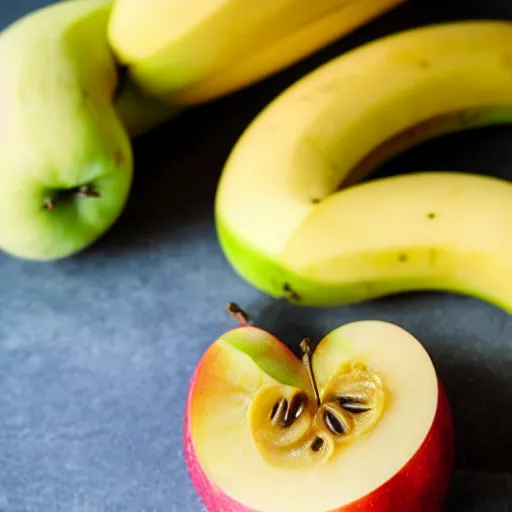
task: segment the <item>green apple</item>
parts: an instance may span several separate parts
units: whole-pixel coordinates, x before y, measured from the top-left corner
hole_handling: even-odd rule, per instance
[[[118,83],[118,69],[107,40],[107,25],[112,2],[104,0],[67,0],[34,11],[9,26],[0,36],[0,211],[0,248],[17,257],[38,260],[51,260],[65,257],[84,249],[108,230],[123,210],[131,188],[133,168],[133,159],[130,137],[115,109],[115,94]]]

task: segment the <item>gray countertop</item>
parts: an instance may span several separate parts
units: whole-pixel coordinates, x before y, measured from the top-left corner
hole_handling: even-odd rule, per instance
[[[475,299],[447,294],[421,293],[393,297],[349,307],[317,310],[299,309],[267,298],[235,276],[218,248],[211,210],[216,182],[225,159],[242,130],[269,100],[300,76],[341,51],[391,31],[439,20],[478,17],[512,17],[510,0],[468,1],[459,9],[447,1],[413,1],[314,56],[252,88],[186,114],[136,142],[136,177],[131,199],[123,216],[103,240],[78,256],[56,263],[32,263],[0,255],[0,512],[194,512],[202,510],[189,480],[182,458],[182,415],[188,382],[196,363],[211,341],[234,325],[225,313],[225,304],[233,299],[251,312],[260,325],[272,330],[293,346],[305,335],[318,337],[339,324],[356,319],[377,318],[398,322],[419,337],[429,351],[447,388],[455,416],[457,441],[456,466],[446,510],[506,512],[512,510],[512,319],[506,313]],[[438,139],[408,152],[380,169],[377,175],[428,169],[455,169],[486,173],[512,179],[512,127],[487,129]],[[0,4],[0,28],[46,1],[41,0],[5,1]]]

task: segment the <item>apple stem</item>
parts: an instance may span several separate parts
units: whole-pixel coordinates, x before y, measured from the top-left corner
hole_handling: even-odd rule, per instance
[[[237,304],[233,302],[230,302],[227,307],[228,313],[230,314],[244,326],[248,326],[250,321],[249,315]]]
[[[318,408],[321,404],[321,400],[318,388],[314,374],[312,366],[311,355],[311,341],[309,338],[305,338],[300,342],[300,347],[303,352],[303,362],[305,366],[309,376],[313,389],[317,403]]]

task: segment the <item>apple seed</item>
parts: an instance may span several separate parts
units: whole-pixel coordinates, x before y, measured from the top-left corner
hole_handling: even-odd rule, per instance
[[[271,413],[270,417],[272,424],[283,423],[283,419],[288,409],[288,400],[285,398],[281,398],[274,406]]]
[[[295,395],[291,400],[289,408],[285,411],[282,419],[281,424],[285,429],[292,425],[294,421],[298,419],[304,410],[307,403],[307,395],[302,392]]]
[[[290,402],[284,397],[276,402],[273,407],[270,415],[270,419],[273,425],[279,424],[284,428],[288,428],[298,419],[305,409],[307,402],[307,394],[300,392],[293,396]]]
[[[316,437],[312,443],[311,446],[312,451],[314,452],[318,452],[322,447],[324,443],[323,439],[320,437]]]
[[[359,414],[370,411],[373,407],[367,403],[363,400],[357,397],[349,396],[340,396],[338,399],[340,406],[347,411],[353,414]]]
[[[325,423],[327,427],[333,434],[338,435],[342,435],[347,433],[351,429],[347,422],[340,414],[336,414],[333,410],[325,409],[323,413],[323,418]]]

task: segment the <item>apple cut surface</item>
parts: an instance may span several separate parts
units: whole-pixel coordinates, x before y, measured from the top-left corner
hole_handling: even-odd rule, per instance
[[[251,335],[249,327],[239,328],[221,337],[204,355],[191,382],[184,426],[187,463],[198,493],[210,511],[314,512],[366,510],[403,512],[431,512],[441,510],[451,469],[453,453],[452,427],[449,407],[430,358],[419,342],[409,333],[396,325],[379,321],[360,321],[340,327],[329,334],[321,341],[311,359],[321,406],[315,403],[315,385],[310,382],[304,365],[283,345],[270,335],[258,330]],[[285,397],[291,411],[295,399],[296,422],[287,429],[279,429],[271,418],[281,416],[281,421],[286,418],[286,409],[281,409]],[[330,429],[318,425],[311,414],[323,407]],[[304,396],[307,402],[301,403],[296,399]]]

